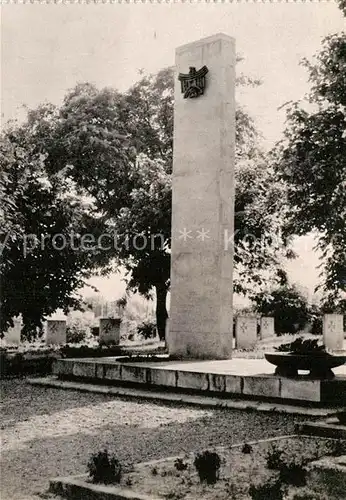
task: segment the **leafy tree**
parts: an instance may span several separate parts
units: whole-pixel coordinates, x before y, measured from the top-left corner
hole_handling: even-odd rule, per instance
[[[1,334],[14,324],[12,320],[17,315],[22,314],[24,326],[22,333],[25,338],[29,339],[36,335],[37,329],[42,330],[42,320],[59,308],[65,309],[81,307],[81,301],[75,290],[84,285],[94,266],[93,250],[83,246],[77,235],[81,233],[97,233],[97,221],[93,215],[90,204],[84,201],[74,193],[73,183],[64,170],[52,175],[48,175],[45,164],[45,154],[36,150],[33,138],[32,126],[39,120],[43,123],[51,111],[41,109],[31,115],[23,126],[9,128],[3,133],[0,143],[0,153],[1,161],[0,180],[2,203],[1,217],[2,233],[2,250],[0,266],[1,292]],[[69,244],[73,237],[75,249]]]
[[[346,33],[341,33],[328,36],[324,39],[322,49],[316,56],[312,64],[304,59],[303,63],[308,70],[312,87],[310,92],[303,101],[291,104],[288,109],[287,122],[284,139],[280,144],[276,152],[276,171],[280,180],[286,183],[288,211],[285,227],[285,234],[303,235],[312,232],[316,235],[317,247],[321,252],[324,265],[321,275],[323,279],[321,284],[327,306],[334,309],[341,299],[340,292],[346,291],[346,189],[346,78]],[[340,6],[345,13],[345,2],[340,2]]]
[[[124,100],[120,103],[118,94],[105,90],[99,92],[89,86],[80,87],[67,96],[61,111],[63,136],[68,152],[72,141],[80,159],[80,147],[86,158],[93,156],[95,164],[92,182],[88,177],[89,167],[86,161],[79,161],[77,182],[94,194],[99,188],[101,201],[106,182],[112,177],[123,176],[114,182],[122,188],[119,198],[114,188],[111,203],[98,205],[109,214],[109,227],[117,233],[119,245],[113,254],[116,265],[123,264],[129,272],[128,288],[149,296],[154,287],[156,294],[156,313],[159,336],[164,339],[165,324],[167,316],[166,297],[169,286],[170,268],[171,206],[171,179],[173,151],[173,71],[168,67],[157,74],[144,77],[124,95]],[[236,216],[235,225],[236,267],[235,290],[244,293],[268,279],[268,275],[264,277],[262,270],[278,270],[280,263],[279,256],[282,244],[279,232],[280,220],[277,212],[282,208],[280,204],[282,184],[273,181],[273,172],[268,169],[264,157],[258,145],[258,135],[254,123],[245,110],[238,106],[236,113]],[[107,107],[114,110],[113,125],[116,129],[121,121],[121,133],[129,138],[113,148],[112,163],[103,162],[101,167],[102,158],[96,159],[88,138],[78,136],[77,126],[81,130],[86,116],[89,121],[91,116],[98,125],[94,130],[101,135],[104,112],[99,104],[107,100]],[[238,85],[255,85],[259,83],[240,75]],[[117,147],[123,147],[120,166],[117,162]],[[101,176],[95,180],[95,170]],[[75,159],[68,158],[73,165]],[[246,241],[245,235],[251,235]],[[135,151],[135,158],[130,155]]]
[[[275,325],[275,330],[277,334],[294,333],[304,328],[310,317],[308,303],[306,297],[293,285],[285,284],[285,285],[261,292],[252,296],[251,299],[253,301],[255,310],[263,316],[270,316],[274,317]]]

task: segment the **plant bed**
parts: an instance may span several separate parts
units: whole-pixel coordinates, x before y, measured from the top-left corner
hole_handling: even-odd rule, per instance
[[[94,485],[86,475],[64,479],[58,478],[51,481],[50,491],[75,500],[89,498],[106,500],[115,499],[153,499],[224,500],[236,499],[240,500],[259,499],[272,500],[304,498],[303,496],[295,496],[303,492],[306,484],[306,468],[310,463],[323,457],[339,455],[346,452],[346,441],[302,436],[291,436],[227,447],[220,447],[197,454],[190,454],[183,457],[175,457],[139,464],[124,470],[119,485]],[[306,497],[319,499],[324,497]],[[99,494],[94,490],[100,490]]]
[[[291,343],[283,344],[274,349],[277,352],[265,353],[265,357],[268,362],[276,366],[275,374],[288,377],[297,377],[299,370],[309,371],[312,378],[329,379],[334,378],[334,374],[331,370],[346,363],[346,355],[333,355],[327,352],[324,345],[319,345],[317,340],[308,339],[304,340],[301,336]]]

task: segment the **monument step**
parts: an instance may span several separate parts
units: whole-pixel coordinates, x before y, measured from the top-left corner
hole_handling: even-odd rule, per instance
[[[163,391],[158,388],[149,390],[136,387],[124,387],[98,384],[79,380],[62,380],[50,375],[49,377],[28,379],[28,383],[38,386],[55,388],[60,389],[111,395],[121,397],[159,401],[218,408],[223,408],[254,411],[273,412],[324,418],[336,412],[338,408],[320,408],[301,406],[279,402],[275,403],[243,399],[227,399],[217,396],[211,396],[204,394],[191,394]]]
[[[300,406],[305,404],[343,407],[346,403],[346,377],[344,373],[344,366],[339,368],[336,377],[330,380],[313,379],[307,376],[299,376],[295,378],[290,378],[273,375],[271,365],[263,360],[234,359],[221,361],[193,362],[158,361],[154,362],[127,362],[112,358],[86,358],[81,359],[61,359],[56,361],[53,366],[53,373],[60,378],[75,380],[84,380],[105,384],[128,385],[144,385],[146,389],[158,387],[174,392],[200,392],[214,396],[265,400],[275,402],[280,401],[289,402]]]

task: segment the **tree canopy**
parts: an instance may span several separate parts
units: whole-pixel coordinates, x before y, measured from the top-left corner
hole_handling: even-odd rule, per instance
[[[34,217],[29,218],[24,206],[19,206],[12,218],[10,205],[7,212],[10,221],[23,220],[19,230],[36,234],[60,232],[68,234],[73,229],[80,234],[89,232],[111,244],[77,252],[38,252],[36,261],[41,270],[41,282],[29,272],[29,260],[23,260],[21,272],[26,276],[25,294],[33,296],[33,278],[41,291],[47,285],[51,291],[44,300],[36,294],[36,314],[42,318],[58,307],[77,306],[71,294],[80,287],[88,275],[97,268],[105,273],[122,265],[128,270],[128,287],[145,295],[156,289],[158,330],[162,338],[167,314],[165,305],[170,276],[171,182],[173,150],[173,72],[169,67],[155,75],[145,76],[124,94],[108,88],[100,90],[89,84],[79,84],[67,94],[60,108],[47,105],[29,113],[28,119],[24,124],[5,133],[3,145],[14,149],[23,148],[25,160],[11,159],[3,173],[13,175],[26,164],[29,177],[40,175],[52,186],[41,194],[43,188],[36,186],[27,198],[27,204],[36,210]],[[281,182],[274,182],[273,171],[267,166],[265,157],[259,146],[259,136],[253,120],[243,108],[236,106],[236,146],[235,291],[246,293],[278,273],[279,280],[282,243],[280,235]],[[20,312],[26,317],[30,316],[29,308],[20,308],[18,300],[16,308],[9,310],[9,315]],[[241,75],[238,80],[239,85],[257,85],[257,82]],[[58,269],[61,276],[68,276],[63,287],[58,286]],[[18,279],[12,282],[13,294],[21,286]],[[14,247],[7,247],[8,256],[13,255]],[[48,208],[57,205],[54,211]],[[47,280],[52,273],[52,281]]]
[[[285,226],[285,234],[303,235],[312,232],[316,235],[317,248],[321,251],[323,262],[321,285],[326,303],[335,308],[341,297],[339,292],[346,291],[346,115],[346,37],[345,33],[331,35],[324,39],[322,49],[315,57],[313,62],[303,61],[308,71],[311,84],[311,90],[304,100],[289,105],[287,116],[287,125],[283,140],[276,151],[276,171],[279,179],[283,181],[287,188],[287,202],[288,208]]]

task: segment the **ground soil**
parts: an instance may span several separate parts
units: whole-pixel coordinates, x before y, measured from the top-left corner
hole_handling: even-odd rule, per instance
[[[121,399],[114,396],[31,386],[24,380],[13,379],[2,381],[1,426],[2,442],[1,465],[1,497],[5,500],[36,500],[41,493],[47,490],[50,477],[82,474],[86,472],[86,465],[91,454],[105,448],[116,454],[122,463],[134,463],[203,450],[210,447],[239,443],[269,437],[292,434],[294,430],[294,424],[303,421],[304,417],[272,413],[224,409],[207,409],[193,406]]]
[[[282,460],[287,464],[301,464],[306,459],[312,461],[332,453],[341,445],[334,440],[328,439],[300,436],[281,439],[274,441],[252,444],[250,453],[243,453],[242,446],[234,447],[209,448],[209,451],[217,452],[221,459],[221,463],[219,480],[213,485],[204,484],[200,482],[194,463],[194,454],[189,454],[183,459],[187,469],[183,471],[178,471],[174,464],[176,459],[170,459],[153,464],[136,466],[134,471],[124,475],[121,482],[124,487],[129,487],[135,491],[145,493],[150,497],[177,500],[201,500],[250,500],[249,485],[260,485],[270,480],[278,479],[279,471],[268,468],[266,458],[269,452],[274,449],[282,452]],[[292,496],[293,491],[298,492],[297,488],[288,487],[285,498]],[[345,442],[342,449],[346,449]]]

